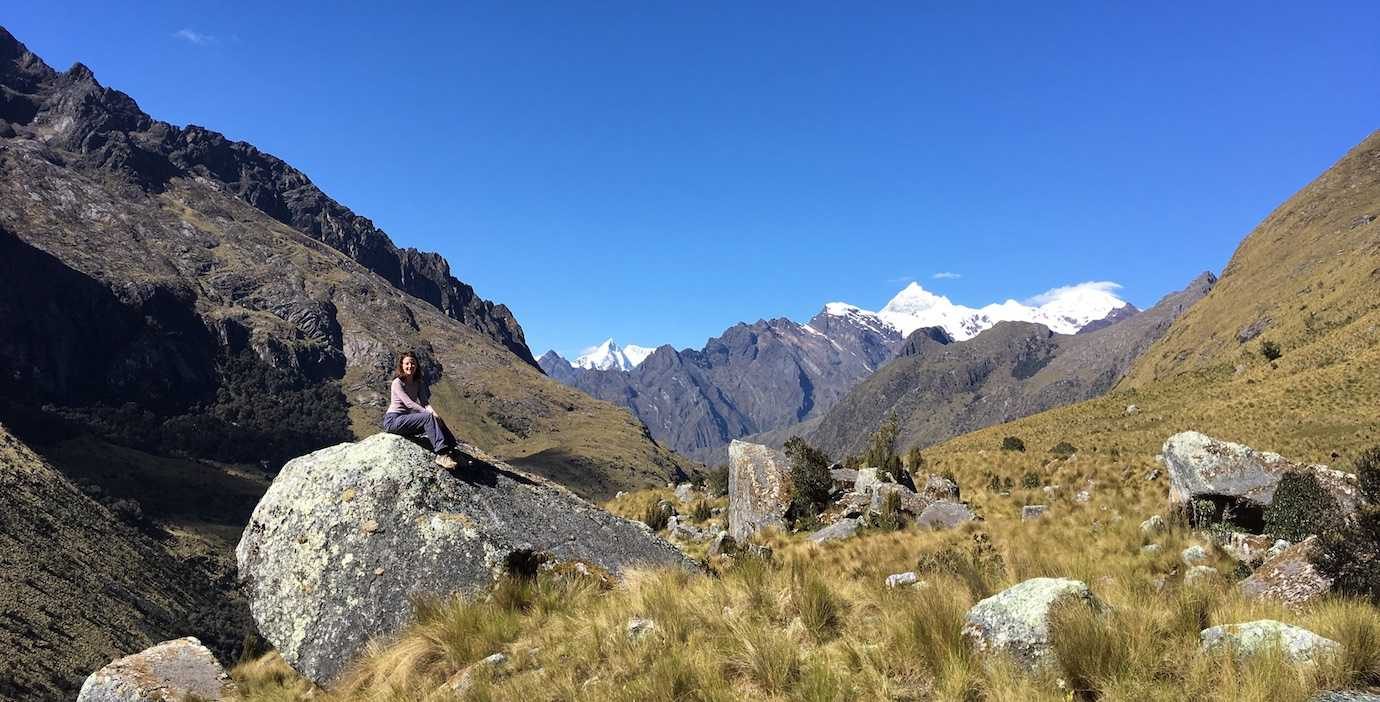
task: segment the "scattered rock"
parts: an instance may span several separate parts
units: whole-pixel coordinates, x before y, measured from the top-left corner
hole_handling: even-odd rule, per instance
[[[712,540],[706,552],[708,556],[734,555],[738,550],[738,545],[736,540],[730,535],[728,531],[720,531]]]
[[[960,490],[958,485],[948,478],[940,475],[926,475],[920,482],[919,494],[923,498],[930,501],[958,501],[960,497]]]
[[[626,626],[627,637],[630,641],[637,642],[656,629],[656,624],[654,620],[634,617],[629,619]]]
[[[977,519],[975,514],[966,504],[946,501],[938,501],[930,504],[921,511],[915,521],[918,526],[940,529],[953,528],[963,523]]]
[[[1139,408],[1134,404],[1129,404],[1126,408],[1124,414],[1128,416],[1137,414],[1139,412]]]
[[[667,524],[668,533],[672,538],[684,541],[702,542],[711,539],[713,535],[709,532],[685,522],[680,515],[669,517]]]
[[[1253,574],[1238,584],[1240,589],[1248,598],[1277,600],[1293,607],[1320,597],[1332,589],[1333,581],[1318,570],[1314,564],[1321,548],[1317,536],[1310,536],[1302,542],[1284,549],[1260,565]]]
[[[1022,508],[1022,521],[1027,521],[1039,519],[1043,517],[1046,511],[1046,505],[1027,505]]]
[[[502,653],[495,653],[468,666],[451,677],[446,684],[455,695],[462,696],[471,688],[474,682],[474,676],[480,671],[491,671],[499,669],[506,665],[508,658]]]
[[[1149,556],[1154,556],[1159,554],[1162,550],[1162,546],[1159,544],[1147,544],[1141,548],[1142,555]]]
[[[702,496],[692,483],[682,483],[675,488],[675,495],[678,501],[682,504],[688,504]]]
[[[1200,634],[1202,649],[1209,652],[1224,648],[1230,649],[1236,657],[1241,658],[1253,656],[1277,646],[1287,659],[1295,663],[1314,662],[1318,657],[1340,652],[1342,646],[1337,642],[1318,635],[1306,629],[1271,620],[1260,620],[1238,624],[1218,626],[1203,630]]]
[[[1194,544],[1184,548],[1180,555],[1182,562],[1190,566],[1206,563],[1209,559],[1209,554],[1206,548],[1200,544]]]
[[[1160,476],[1161,472],[1159,468],[1153,468],[1147,472],[1144,478],[1147,481],[1153,481],[1157,480]]]
[[[864,467],[857,470],[855,476],[855,482],[853,488],[853,492],[868,494],[872,488],[882,482],[878,475],[878,469],[874,467]]]
[[[871,504],[871,496],[862,493],[850,492],[843,495],[835,504],[840,513],[848,517],[859,517],[865,514],[870,510]]]
[[[1184,580],[1185,584],[1192,585],[1201,584],[1212,581],[1219,577],[1220,573],[1213,567],[1205,565],[1194,565],[1185,573]]]
[[[872,513],[879,513],[887,497],[893,494],[898,497],[901,510],[911,515],[921,514],[929,504],[929,502],[905,486],[897,483],[883,483],[874,484],[869,490],[871,496],[869,508]]]
[[[1081,504],[1085,504],[1091,500],[1091,492],[1085,489],[1078,492],[1073,498],[1074,502]]]
[[[1153,515],[1140,524],[1140,530],[1143,535],[1149,537],[1157,534],[1165,530],[1166,525],[1164,519],[1159,515]]]
[[[1256,319],[1239,330],[1236,336],[1239,343],[1246,343],[1258,337],[1271,322],[1270,317],[1267,316]]]
[[[810,541],[817,543],[825,543],[831,541],[846,539],[855,535],[861,526],[861,519],[855,518],[843,518],[830,525],[815,532],[808,537]]]
[[[839,467],[833,467],[829,470],[834,489],[839,492],[846,492],[854,490],[857,479],[857,475],[858,471]]]
[[[735,440],[729,446],[730,467],[729,490],[729,534],[742,542],[765,527],[785,527],[784,516],[789,506],[786,485],[789,478],[789,462],[783,453],[762,445]]]
[[[1254,567],[1258,565],[1269,557],[1269,551],[1280,541],[1269,535],[1258,535],[1232,531],[1224,533],[1214,531],[1213,540],[1229,557],[1250,567]],[[1286,549],[1289,542],[1284,542]]]
[[[239,573],[260,631],[292,667],[318,684],[326,685],[374,638],[387,636],[410,622],[416,597],[479,592],[506,568],[532,568],[542,560],[587,562],[615,575],[633,565],[696,567],[677,549],[637,524],[614,516],[583,501],[564,488],[496,461],[475,460],[458,476],[433,465],[431,452],[401,437],[382,432],[361,441],[326,448],[287,462],[255,509],[237,549]],[[372,520],[381,526],[374,534],[349,527]],[[337,497],[352,487],[358,496],[346,503]],[[470,456],[485,457],[478,449],[463,447]]]
[[[1083,582],[1064,578],[1033,578],[978,602],[967,614],[962,633],[978,653],[1005,653],[1010,655],[1024,668],[1032,670],[1053,662],[1054,652],[1050,639],[1049,614],[1055,604],[1067,601],[1080,602],[1100,612],[1106,609]]]
[[[896,588],[916,584],[919,579],[915,572],[908,571],[901,573],[889,575],[885,580],[887,588]]]
[[[211,701],[238,699],[237,688],[215,657],[193,636],[161,643],[144,651],[116,660],[90,675],[82,686],[77,698],[78,702],[177,702],[190,698]]]

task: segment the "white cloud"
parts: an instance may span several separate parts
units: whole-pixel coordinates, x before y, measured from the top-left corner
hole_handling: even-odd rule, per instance
[[[215,36],[199,32],[189,28],[183,28],[172,34],[174,38],[180,39],[189,43],[200,46],[214,45],[219,42]]]
[[[959,273],[943,271],[932,274],[932,279],[941,280],[958,279],[963,276]]]
[[[1107,281],[1089,281],[1073,285],[1054,288],[1034,296],[1026,300],[1026,304],[1037,306],[1047,304],[1056,300],[1091,294],[1099,294],[1113,297],[1117,297],[1115,291],[1123,287],[1118,283]]]

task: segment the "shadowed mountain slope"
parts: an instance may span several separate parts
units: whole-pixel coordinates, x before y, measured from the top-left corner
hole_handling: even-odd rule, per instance
[[[154,451],[275,465],[307,450],[376,431],[396,351],[416,348],[434,382],[433,399],[459,435],[491,452],[598,498],[625,488],[663,482],[684,460],[657,446],[627,412],[562,386],[538,371],[508,310],[477,298],[437,256],[396,248],[382,232],[319,192],[301,173],[272,157],[198,127],[180,128],[150,119],[125,94],[101,86],[83,65],[58,74],[0,30],[0,268],[0,404],[23,436],[35,409],[111,440]]]

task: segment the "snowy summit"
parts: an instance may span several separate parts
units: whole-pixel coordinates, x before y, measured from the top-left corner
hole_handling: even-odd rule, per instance
[[[585,350],[571,363],[571,367],[599,370],[614,370],[629,371],[638,365],[656,349],[632,345],[620,348],[611,337],[598,345]]]
[[[1111,312],[1128,304],[1113,292],[1121,286],[1113,282],[1095,281],[1053,289],[1022,302],[1011,300],[975,308],[953,303],[946,297],[926,290],[917,283],[912,282],[894,297],[878,312],[870,312],[846,303],[831,303],[825,307],[827,314],[861,320],[870,318],[894,327],[904,336],[922,327],[942,326],[956,341],[968,339],[1002,321],[1024,321],[1042,324],[1059,334],[1073,334],[1089,324],[1107,317]]]

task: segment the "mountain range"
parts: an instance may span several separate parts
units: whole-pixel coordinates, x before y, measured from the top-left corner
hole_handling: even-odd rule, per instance
[[[706,464],[723,462],[728,442],[740,437],[810,425],[893,357],[908,335],[921,328],[928,335],[947,341],[965,340],[1005,320],[1023,320],[1071,334],[1090,326],[1132,317],[1136,308],[1115,296],[1113,283],[1089,283],[1059,288],[1024,303],[1012,300],[979,308],[962,307],[911,282],[877,313],[846,303],[829,303],[804,325],[784,318],[736,324],[698,350],[660,346],[639,364],[621,362],[611,339],[574,365],[552,351],[543,355],[538,364],[551,377],[600,399],[625,406],[647,426],[654,440]]]

